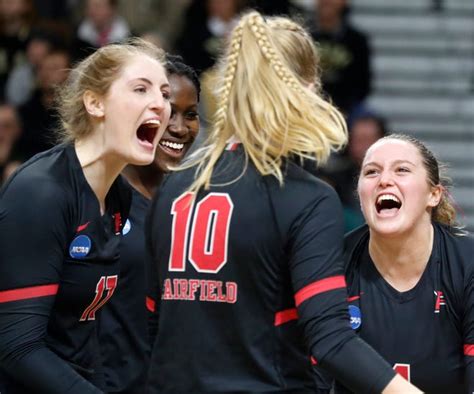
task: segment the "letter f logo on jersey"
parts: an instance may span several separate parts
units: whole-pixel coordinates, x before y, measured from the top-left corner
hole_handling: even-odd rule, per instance
[[[439,291],[434,291],[434,295],[436,296],[435,307],[434,313],[440,313],[440,308],[441,306],[445,306],[446,304],[444,297],[443,292]]]

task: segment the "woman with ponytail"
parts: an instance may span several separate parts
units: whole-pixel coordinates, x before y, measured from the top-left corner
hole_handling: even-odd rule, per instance
[[[404,380],[351,330],[348,319],[342,256],[343,223],[341,206],[334,191],[297,165],[305,159],[323,163],[332,151],[340,148],[346,141],[346,127],[342,115],[320,95],[317,54],[311,38],[301,26],[286,18],[276,17],[264,19],[257,11],[243,16],[231,35],[226,54],[221,58],[221,74],[217,82],[218,108],[207,143],[164,182],[153,202],[149,221],[147,243],[158,280],[155,295],[158,317],[158,331],[153,350],[148,386],[151,393],[248,393],[298,393],[325,392],[314,384],[310,363],[320,364],[353,390],[367,392],[419,392]]]

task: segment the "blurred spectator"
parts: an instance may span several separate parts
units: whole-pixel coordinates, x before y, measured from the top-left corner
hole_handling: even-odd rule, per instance
[[[45,33],[33,33],[31,38],[28,43],[26,49],[26,57],[27,61],[14,67],[7,80],[6,89],[6,100],[10,103],[16,106],[22,105],[30,99],[36,86],[36,76],[39,65],[52,48],[52,37],[50,37]]]
[[[84,58],[98,48],[113,42],[120,42],[131,36],[131,32],[127,22],[118,12],[118,0],[86,0],[85,7],[85,16],[78,26],[73,44],[74,54],[74,60],[78,60]]]
[[[21,127],[18,115],[14,106],[7,103],[0,103],[0,186],[5,179],[3,175],[9,165],[9,162],[15,158],[15,145],[21,134]]]
[[[55,141],[54,131],[58,120],[56,111],[54,107],[55,89],[67,78],[70,66],[70,56],[65,50],[55,50],[46,55],[46,56],[40,64],[38,70],[38,75],[37,88],[29,101],[19,108],[19,110],[23,125],[23,134],[20,140],[19,145],[20,152],[26,159],[53,146]]]
[[[344,208],[344,212],[346,231],[352,230],[365,222],[360,208],[360,204],[356,192],[357,180],[365,154],[369,147],[379,139],[383,137],[387,134],[386,120],[380,116],[372,113],[366,113],[360,115],[352,121],[350,126],[349,141],[346,155],[338,159],[339,163],[333,170],[333,174],[326,174],[334,184]]]
[[[353,28],[349,23],[347,16],[349,9],[348,0],[314,0],[316,7],[311,29],[313,38],[319,45],[321,63],[323,87],[325,92],[331,97],[335,105],[348,115],[370,94],[371,86],[370,51],[367,36]]]
[[[248,7],[257,10],[263,14],[268,15],[289,15],[294,7],[291,7],[289,0],[248,0]]]
[[[193,0],[141,0],[138,2],[134,2],[127,0],[119,0],[119,11],[126,17],[127,21],[130,25],[132,31],[139,32],[141,36],[145,34],[152,36],[157,37],[163,49],[169,51],[173,49],[177,39],[180,35],[183,27],[184,17],[189,6]]]
[[[305,169],[324,180],[333,186],[337,192],[343,205],[345,221],[345,230],[349,231],[364,223],[364,219],[360,207],[359,201],[356,192],[357,181],[363,159],[368,148],[379,139],[387,135],[387,129],[386,120],[382,117],[369,111],[361,112],[350,122],[349,137],[349,141],[346,150],[343,154],[338,154],[332,155],[326,165],[320,167],[316,169],[313,162],[304,162]]]
[[[177,43],[177,49],[183,57],[186,63],[190,65],[200,74],[202,91],[200,105],[200,118],[204,125],[203,130],[212,118],[215,110],[214,83],[215,70],[212,68],[223,46],[226,37],[237,23],[240,14],[247,4],[246,0],[194,0],[187,11],[183,31]],[[205,138],[205,132],[201,132],[201,138]]]
[[[25,61],[25,52],[35,15],[32,0],[0,0],[0,100],[5,97],[5,85],[9,74],[14,67]]]
[[[202,73],[214,65],[216,59],[222,47],[223,40],[237,23],[239,14],[245,6],[244,0],[195,0],[187,10],[183,31],[177,43],[177,48],[187,64],[191,65],[198,73]]]

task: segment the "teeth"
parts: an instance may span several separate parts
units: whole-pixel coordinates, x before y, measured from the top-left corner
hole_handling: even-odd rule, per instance
[[[379,204],[383,201],[386,200],[390,200],[394,201],[398,203],[400,203],[399,199],[393,195],[388,194],[384,194],[380,196],[379,197],[377,200],[377,204]]]
[[[162,123],[158,120],[154,119],[146,121],[142,124],[154,124],[158,126],[162,125],[160,124]]]
[[[176,143],[164,140],[165,141],[160,141],[160,145],[168,147],[176,150],[180,150],[184,148],[184,144],[180,143]]]

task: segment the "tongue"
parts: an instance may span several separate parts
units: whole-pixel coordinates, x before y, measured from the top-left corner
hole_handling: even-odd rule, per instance
[[[397,214],[399,210],[399,208],[383,208],[385,209],[381,209],[379,213],[383,216],[392,216]]]

